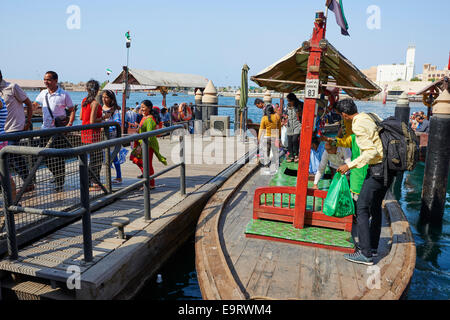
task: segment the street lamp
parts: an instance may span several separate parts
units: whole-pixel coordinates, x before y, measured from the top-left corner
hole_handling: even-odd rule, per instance
[[[131,40],[130,31],[127,31],[125,35],[126,39],[127,57],[127,62],[126,66],[123,67],[124,72],[125,70],[124,88],[122,100],[122,134],[125,133],[125,123],[126,105],[126,101],[128,94],[128,74],[129,54],[129,50],[131,46]]]

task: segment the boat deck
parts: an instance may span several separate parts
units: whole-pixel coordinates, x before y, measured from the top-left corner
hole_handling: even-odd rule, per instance
[[[190,153],[187,148],[186,157],[193,156],[191,161],[186,163],[186,186],[187,196],[181,196],[179,189],[180,182],[178,170],[171,171],[156,179],[156,189],[151,191],[151,212],[152,220],[148,222],[144,220],[144,210],[143,191],[137,190],[122,197],[115,202],[91,214],[91,219],[94,260],[90,263],[83,262],[83,240],[81,220],[70,224],[46,236],[38,241],[19,249],[19,260],[10,261],[5,257],[0,262],[0,279],[1,287],[20,293],[22,298],[83,299],[97,299],[128,298],[134,295],[147,279],[155,273],[164,262],[194,231],[197,218],[208,199],[226,179],[227,168],[231,168],[235,163],[221,163],[206,164],[202,161],[198,164],[192,161],[203,154]],[[132,184],[138,180],[136,176],[140,174],[138,167],[128,161],[122,167],[123,183],[121,187]],[[120,217],[127,217],[131,223],[124,228],[128,239],[124,240],[117,238],[117,229],[110,224]],[[70,267],[80,270],[81,290],[68,290],[66,284],[72,273]],[[167,156],[169,166],[173,164],[170,156],[174,145],[167,139],[160,139],[161,153]],[[153,163],[156,173],[164,169],[163,165],[154,159]],[[13,280],[8,277],[2,277],[8,274],[13,274]],[[209,145],[211,141],[205,141],[204,146]],[[219,152],[216,157],[226,154]]]
[[[207,299],[339,299],[400,299],[411,278],[415,263],[415,246],[408,224],[396,201],[391,199],[387,201],[383,216],[383,223],[378,257],[374,258],[375,265],[370,267],[347,262],[340,252],[306,246],[249,238],[245,237],[245,228],[252,218],[253,196],[256,188],[267,185],[272,177],[261,173],[263,169],[255,168],[243,168],[222,187],[208,203],[199,220],[196,237],[196,265],[203,297]],[[248,180],[240,187],[244,175],[249,175]]]

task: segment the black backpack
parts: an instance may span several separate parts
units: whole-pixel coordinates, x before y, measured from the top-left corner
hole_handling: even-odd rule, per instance
[[[419,155],[419,144],[418,139],[414,131],[405,123],[394,117],[390,117],[380,122],[378,118],[374,114],[368,113],[368,114],[374,121],[378,127],[378,132],[383,145],[384,158],[383,159],[385,175],[385,180],[387,176],[387,170],[397,171],[401,172],[414,170],[418,161]]]

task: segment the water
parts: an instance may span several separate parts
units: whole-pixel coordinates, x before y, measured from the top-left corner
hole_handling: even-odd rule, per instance
[[[445,213],[442,226],[429,226],[422,223],[419,218],[421,202],[422,183],[424,171],[424,163],[419,163],[415,171],[405,174],[401,191],[396,196],[410,224],[417,250],[416,265],[408,294],[406,299],[450,299],[450,178],[447,190]],[[159,272],[162,276],[163,281],[160,285],[156,283],[156,274],[135,299],[143,300],[201,300],[201,295],[196,276],[195,261],[194,238],[191,238],[165,265]],[[379,102],[356,102],[360,111],[377,113],[380,117],[384,118],[394,115],[395,109],[395,102],[389,102],[385,107]],[[162,106],[162,95],[149,97],[144,93],[131,93],[130,99],[126,102],[133,107],[136,103],[149,98],[156,106]],[[194,103],[194,96],[183,95],[175,96],[167,95],[167,107],[175,103],[190,102]],[[255,122],[259,122],[262,116],[261,111],[253,105],[255,98],[249,98],[249,118]],[[70,92],[74,104],[80,104],[87,93]],[[235,105],[234,97],[219,97],[219,105]],[[422,103],[410,103],[411,112],[421,111],[428,112]],[[234,120],[234,113],[232,109],[219,109],[219,115],[229,115],[231,120]],[[28,92],[29,96],[32,100],[37,96],[37,92]],[[119,94],[116,99],[121,103],[121,95]],[[279,101],[274,99],[274,103]]]

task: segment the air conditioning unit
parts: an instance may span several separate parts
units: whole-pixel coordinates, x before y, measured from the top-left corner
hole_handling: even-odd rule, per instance
[[[229,135],[230,123],[230,116],[219,116],[211,115],[210,118],[210,135],[213,136],[227,136]]]

